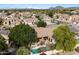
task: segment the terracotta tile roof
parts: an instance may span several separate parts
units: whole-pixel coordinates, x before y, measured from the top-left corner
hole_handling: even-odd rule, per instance
[[[38,27],[40,28],[35,28],[36,33],[37,31],[37,36],[40,37],[44,37],[49,36],[47,37],[52,37],[53,33],[51,28],[46,28]]]

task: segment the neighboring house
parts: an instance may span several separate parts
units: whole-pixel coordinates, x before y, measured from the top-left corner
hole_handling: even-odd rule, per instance
[[[34,23],[38,21],[38,19],[37,18],[33,18],[32,16],[32,18],[20,19],[19,19],[15,17],[6,17],[6,18],[3,22],[3,26],[8,27],[15,27],[13,26],[18,25],[22,23],[24,24],[28,24],[32,26],[36,24]]]
[[[31,26],[37,25],[35,23],[39,20],[36,18],[26,18],[28,19],[24,19],[22,20],[24,24],[29,24]]]
[[[65,23],[69,23],[69,18],[71,17],[67,14],[57,14],[56,13],[55,18],[57,18],[56,20],[64,23],[65,21]],[[57,17],[58,15],[58,18]]]
[[[0,27],[0,34],[3,38],[4,37],[6,44],[9,44],[9,39],[8,41],[9,37],[8,36],[10,32],[9,30],[5,30],[5,29]]]
[[[23,19],[30,18],[32,15],[30,12],[19,12],[18,14],[22,20]]]
[[[70,18],[70,22],[73,24],[78,24],[79,22],[79,15],[71,15]]]
[[[15,25],[19,25],[21,20],[17,18],[13,17],[9,18],[8,16],[3,22],[3,26],[8,27],[14,27]]]
[[[63,23],[67,23],[74,24],[78,24],[79,22],[79,15],[74,15],[62,14],[55,14],[54,16],[55,20],[59,21]],[[57,17],[58,15],[58,19]]]
[[[0,18],[4,19],[7,15],[8,14],[4,13],[4,11],[0,13]]]
[[[38,14],[35,16],[39,16],[41,20],[42,20],[48,24],[46,25],[48,25],[52,24],[51,20],[52,22],[52,18],[45,14]]]
[[[79,14],[79,10],[75,10],[70,12],[73,14]]]
[[[8,27],[15,27],[13,26],[18,25],[22,23],[24,24],[28,24],[32,26],[36,24],[34,23],[38,21],[38,20],[35,16],[35,14],[31,14],[30,12],[19,12],[17,13],[13,13],[5,17],[4,16],[3,26]]]
[[[46,25],[52,24],[52,21],[51,23],[52,19],[52,18],[47,15],[44,14],[42,20],[48,24]]]

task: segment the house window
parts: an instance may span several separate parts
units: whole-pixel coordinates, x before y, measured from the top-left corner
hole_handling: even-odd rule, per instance
[[[67,19],[66,20],[67,22]]]
[[[50,41],[52,42],[52,38]]]
[[[13,20],[12,21],[13,23]]]
[[[44,40],[48,39],[48,37],[47,36],[42,38],[44,38]]]
[[[49,40],[50,41],[51,41],[50,37]]]
[[[10,20],[9,22],[9,26],[11,24]]]

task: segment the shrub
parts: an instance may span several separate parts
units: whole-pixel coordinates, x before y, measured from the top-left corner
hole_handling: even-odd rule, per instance
[[[20,47],[17,51],[17,55],[29,55],[30,53],[30,52],[27,48],[23,47]]]
[[[46,27],[47,26],[46,22],[42,21],[40,21],[37,23],[37,27]]]
[[[0,34],[0,51],[4,51],[7,50],[8,47],[6,43],[5,44],[5,40]]]

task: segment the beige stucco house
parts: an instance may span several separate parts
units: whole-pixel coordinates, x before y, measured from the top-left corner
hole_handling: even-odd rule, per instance
[[[55,14],[54,16],[55,20],[62,22],[70,23],[69,22],[69,18],[71,17],[67,14]]]
[[[41,41],[48,41],[54,43],[55,42],[53,38],[52,39],[53,33],[53,32],[51,28],[47,28],[39,27],[40,28],[35,28],[36,33],[37,31],[37,36],[40,42]]]
[[[6,17],[6,18],[3,22],[3,26],[8,27],[14,27],[15,25],[19,25],[21,20],[17,18],[13,17],[12,18]]]

